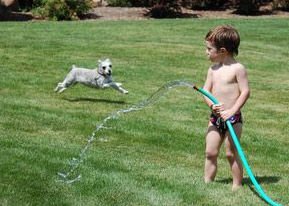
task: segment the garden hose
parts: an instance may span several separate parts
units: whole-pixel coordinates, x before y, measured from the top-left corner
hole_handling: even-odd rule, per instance
[[[273,201],[267,196],[258,183],[252,172],[246,159],[243,152],[237,137],[230,121],[227,120],[226,123],[238,152],[244,166],[252,182],[262,198],[268,203],[273,206],[283,206]],[[219,104],[219,102],[210,94],[204,90],[202,89],[197,88],[195,84],[194,83],[193,87],[195,90],[201,93],[207,97],[215,104]]]

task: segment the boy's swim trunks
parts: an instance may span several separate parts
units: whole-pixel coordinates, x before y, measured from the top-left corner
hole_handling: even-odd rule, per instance
[[[227,130],[227,126],[225,122],[221,119],[222,118],[217,116],[213,113],[211,113],[210,118],[210,122],[218,128],[221,133],[225,133]],[[241,124],[243,123],[242,119],[242,115],[241,112],[237,114],[236,114],[227,120],[230,121],[232,125],[236,124],[237,123],[241,123]]]

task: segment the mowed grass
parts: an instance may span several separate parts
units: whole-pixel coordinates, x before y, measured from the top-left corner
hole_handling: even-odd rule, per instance
[[[251,18],[249,19],[208,19],[102,22],[38,22],[16,23],[9,22],[0,24],[0,158],[0,205],[14,205],[18,206],[43,205],[152,206],[173,206],[202,205],[210,206],[236,205],[251,206],[266,205],[258,196],[246,173],[243,188],[237,191],[231,191],[232,180],[223,147],[218,161],[219,167],[216,183],[208,184],[203,183],[205,135],[208,122],[209,110],[203,102],[201,95],[188,88],[180,88],[172,89],[153,106],[137,111],[125,114],[108,123],[109,128],[99,133],[86,154],[84,163],[78,168],[74,175],[82,174],[82,179],[74,184],[68,185],[58,181],[57,172],[68,172],[70,168],[68,163],[73,157],[77,157],[96,127],[107,116],[121,109],[125,109],[146,99],[160,87],[166,83],[177,79],[202,85],[210,64],[205,55],[204,36],[209,29],[219,24],[230,24],[238,29],[242,39],[238,59],[247,69],[251,87],[251,97],[243,110],[245,121],[241,144],[253,172],[268,196],[274,200],[285,205],[289,204],[288,186],[289,182],[288,142],[289,124],[289,65],[288,61],[289,51],[288,19]],[[58,82],[62,81],[72,64],[83,67],[92,68],[97,66],[97,59],[111,58],[113,64],[115,80],[123,83],[124,88],[130,91],[130,95],[124,95],[113,90],[98,90],[78,85],[59,95],[52,92]],[[98,138],[106,138],[108,142],[98,141]]]

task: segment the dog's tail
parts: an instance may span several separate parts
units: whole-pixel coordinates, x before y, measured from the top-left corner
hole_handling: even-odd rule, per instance
[[[71,72],[75,67],[76,69],[76,66],[74,65],[72,65],[70,69]]]

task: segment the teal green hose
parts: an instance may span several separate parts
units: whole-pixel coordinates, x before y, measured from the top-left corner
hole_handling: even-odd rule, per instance
[[[234,130],[230,121],[226,121],[226,125],[227,125],[231,135],[236,147],[240,157],[251,180],[257,190],[263,199],[270,204],[274,206],[283,206],[273,201],[267,196],[258,183],[253,174],[245,157],[239,142]],[[194,89],[205,95],[207,97],[215,104],[219,104],[219,102],[210,94],[204,90],[202,89],[197,88],[196,85],[193,85]]]

